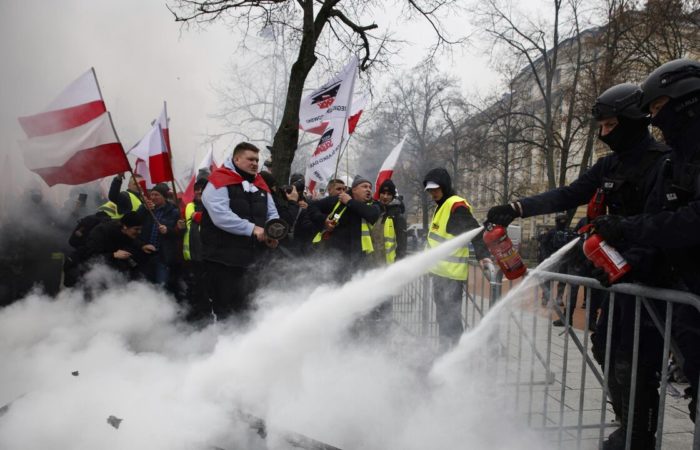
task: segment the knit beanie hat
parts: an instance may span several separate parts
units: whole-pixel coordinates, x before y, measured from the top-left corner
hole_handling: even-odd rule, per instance
[[[352,183],[351,188],[355,189],[354,188],[363,183],[369,183],[371,187],[372,186],[372,182],[365,178],[360,175],[356,175],[353,180]]]
[[[120,219],[120,223],[124,226],[128,228],[139,226],[143,226],[143,220],[142,215],[134,211],[129,211]]]
[[[169,186],[165,183],[157,183],[151,190],[157,192],[167,199],[168,197],[168,192],[170,191]]]
[[[381,185],[379,191],[379,193],[385,192],[389,192],[391,195],[395,197],[397,192],[396,190],[396,186],[395,185],[391,179],[386,179]]]

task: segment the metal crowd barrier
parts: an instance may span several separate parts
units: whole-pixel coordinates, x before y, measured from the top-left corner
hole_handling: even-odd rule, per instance
[[[640,334],[643,311],[663,340],[659,379],[659,409],[655,449],[700,449],[700,420],[697,426],[691,422],[688,413],[688,400],[679,394],[688,385],[669,382],[669,358],[672,353],[676,362],[682,363],[683,357],[674,338],[674,308],[694,308],[700,311],[700,297],[681,291],[653,288],[643,285],[621,284],[606,289],[593,279],[551,272],[537,272],[539,285],[533,287],[518,301],[506,305],[494,335],[495,346],[490,349],[489,374],[501,390],[506,389],[509,394],[500,396],[510,399],[509,411],[524,417],[528,424],[558,448],[592,449],[599,448],[610,433],[620,426],[611,407],[608,383],[611,373],[611,339],[615,317],[616,294],[625,294],[635,297],[632,351],[632,367],[638,367],[640,356]],[[397,329],[438,353],[440,347],[429,276],[423,276],[406,287],[392,302],[392,318]],[[482,272],[475,262],[471,262],[469,279],[462,300],[463,323],[466,329],[475,328],[489,311],[516,284],[504,279],[499,271]],[[591,332],[587,326],[591,315],[591,294],[594,290],[607,292],[608,311],[607,320],[599,321],[598,332],[606,331],[604,363],[600,364],[594,359],[591,348]],[[577,304],[585,299],[585,309],[578,308],[572,325],[567,314],[552,298],[543,306],[540,299],[547,291],[542,288],[548,282],[551,297],[555,282],[565,284],[563,299],[567,300],[572,288],[578,287]],[[637,377],[637,371],[632,369],[629,402],[629,411],[634,411]],[[634,450],[631,444],[632,414],[629,414],[625,448]],[[551,324],[559,317],[565,326],[558,328]],[[581,314],[584,322],[581,328]]]

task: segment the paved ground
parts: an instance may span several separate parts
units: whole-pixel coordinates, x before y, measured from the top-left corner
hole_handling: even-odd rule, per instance
[[[598,449],[602,423],[606,424],[601,435],[606,436],[617,427],[612,409],[603,399],[601,384],[577,347],[573,337],[564,332],[564,328],[551,327],[550,311],[531,303],[515,310],[501,331],[504,347],[508,348],[508,368],[505,361],[501,362],[502,377],[508,382],[520,381],[516,394],[522,399],[519,410],[527,414],[534,428],[544,429],[545,436],[557,447],[567,449]],[[687,400],[680,395],[687,386],[671,384],[667,391],[663,428],[662,449],[688,449],[692,447],[694,425],[689,419],[687,411]],[[585,310],[581,308],[582,298],[575,313],[573,333],[584,348],[590,349],[590,338],[582,329],[585,322]],[[591,364],[602,377],[602,371],[588,350]],[[551,373],[548,377],[545,367],[548,361]],[[601,421],[601,412],[605,408],[605,418]],[[531,351],[534,343],[536,352]]]
[[[493,372],[499,390],[509,389],[504,396],[511,403],[503,406],[509,411],[516,411],[525,418],[532,427],[541,431],[554,448],[591,450],[599,448],[599,442],[618,427],[611,407],[604,398],[602,386],[595,373],[602,377],[602,369],[594,360],[589,350],[585,352],[591,363],[585,363],[585,358],[575,341],[584,349],[590,349],[590,334],[584,332],[585,310],[581,308],[583,301],[582,289],[574,316],[572,334],[564,333],[564,328],[551,327],[552,312],[538,302],[530,301],[512,308],[500,321],[499,332],[501,345],[498,358],[488,355],[488,361],[497,361],[496,366],[486,369]],[[666,395],[663,419],[662,448],[676,450],[692,448],[694,426],[687,414],[687,400],[680,395],[687,386],[670,384]],[[424,314],[420,305],[425,305],[422,299],[427,292],[422,284],[418,283],[407,292],[402,301],[394,301],[394,319],[402,323],[402,327],[414,335],[422,334],[421,322],[426,316],[430,319],[429,335],[436,334],[432,302],[428,303],[430,310]],[[488,286],[479,283],[479,277],[473,276],[469,289],[476,299],[465,311],[465,322],[469,328],[476,326],[488,305]],[[539,294],[533,291],[532,298],[539,298]]]

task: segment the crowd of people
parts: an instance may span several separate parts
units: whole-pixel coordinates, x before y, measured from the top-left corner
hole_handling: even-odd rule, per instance
[[[267,266],[277,262],[318,255],[343,261],[334,273],[334,280],[341,282],[357,271],[392,263],[405,257],[407,249],[405,207],[392,180],[385,180],[377,190],[378,201],[373,200],[373,187],[370,181],[358,174],[348,186],[343,179],[330,179],[324,197],[310,198],[303,175],[293,174],[288,185],[280,185],[268,170],[259,171],[259,148],[242,141],[233,150],[229,159],[211,173],[200,172],[194,185],[194,200],[186,205],[179,201],[166,183],[159,183],[148,190],[139,174],[131,174],[126,187],[124,174],[117,175],[112,180],[106,200],[90,211],[81,197],[80,206],[65,217],[53,219],[54,209],[42,203],[40,196],[33,200],[36,207],[27,216],[43,215],[39,222],[45,232],[25,233],[28,238],[4,246],[18,251],[39,247],[43,250],[35,252],[37,260],[48,260],[45,249],[51,249],[64,260],[62,269],[58,259],[50,271],[57,278],[49,287],[44,273],[17,288],[3,290],[2,304],[20,298],[32,288],[32,281],[40,280],[47,293],[56,294],[60,288],[62,270],[65,287],[83,287],[86,275],[98,264],[106,265],[130,280],[144,280],[166,289],[185,306],[189,321],[207,323],[235,316],[243,320],[254,306],[252,297]],[[274,222],[284,231],[281,236],[271,232],[266,226]],[[17,260],[6,266],[19,270]]]
[[[221,320],[231,316],[243,317],[254,307],[252,299],[265,266],[273,261],[320,254],[341,262],[332,269],[336,282],[346,281],[355,271],[394,263],[407,255],[407,230],[404,206],[391,179],[377,187],[359,174],[347,185],[343,179],[330,179],[323,198],[310,198],[302,175],[294,174],[284,186],[267,170],[259,171],[259,148],[241,141],[221,167],[197,179],[193,202],[180,205],[166,183],[157,184],[145,194],[141,179],[133,174],[124,191],[122,174],[113,179],[107,201],[93,213],[81,217],[67,240],[71,248],[65,251],[64,285],[76,286],[95,263],[105,264],[131,279],[143,279],[165,288],[187,305],[189,321]],[[633,269],[621,281],[638,282],[700,294],[700,260],[694,252],[700,249],[700,144],[700,62],[675,59],[652,72],[640,87],[628,82],[611,87],[598,97],[591,111],[599,127],[598,138],[612,150],[571,184],[489,209],[486,222],[507,227],[515,218],[570,211],[588,203],[588,215],[573,228],[577,231],[587,224],[622,255]],[[605,290],[593,290],[590,297],[593,355],[604,364],[606,340],[611,339],[609,388],[615,411],[622,423],[605,441],[604,449],[625,448],[628,418],[632,416],[632,449],[654,448],[658,406],[658,385],[663,342],[647,311],[642,310],[638,366],[631,365],[636,303],[634,297],[618,293],[611,311]],[[440,261],[429,271],[441,346],[453,346],[464,332],[461,310],[468,272],[469,247],[464,245]],[[427,248],[432,248],[464,232],[480,226],[467,199],[455,193],[448,170],[436,167],[425,175],[422,185],[436,206],[426,234]],[[674,307],[673,337],[683,355],[683,370],[691,385],[690,417],[695,420],[700,361],[700,314],[694,306],[679,304]],[[570,214],[557,216],[556,229],[542,236],[543,258],[571,239]],[[586,264],[580,247],[572,252],[561,270],[611,283],[606,271]],[[493,263],[480,235],[471,242],[482,268]],[[571,323],[578,290],[571,289],[565,313],[554,325]],[[627,408],[633,378],[637,380],[634,409]],[[664,144],[652,136],[649,124],[663,132]],[[612,337],[606,335],[607,316],[613,315]],[[565,291],[557,289],[557,298],[562,298]],[[384,305],[379,316],[388,314]],[[551,295],[545,286],[545,299]],[[378,201],[372,199],[376,188]]]

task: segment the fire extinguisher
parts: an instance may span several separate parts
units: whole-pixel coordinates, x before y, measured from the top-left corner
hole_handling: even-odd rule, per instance
[[[605,195],[603,188],[598,188],[589,202],[587,208],[587,213],[586,215],[589,223],[599,216],[606,214]]]
[[[486,225],[487,230],[484,232],[483,239],[488,249],[495,259],[500,268],[507,279],[512,280],[519,278],[524,274],[527,268],[523,262],[521,257],[513,245],[511,240],[508,236],[506,230],[503,226],[491,224]]]
[[[591,223],[581,228],[579,233],[584,235],[585,240],[583,246],[584,255],[592,262],[595,267],[602,268],[608,275],[608,279],[611,285],[630,271],[631,267],[620,253],[614,248],[605,242],[595,231]]]

